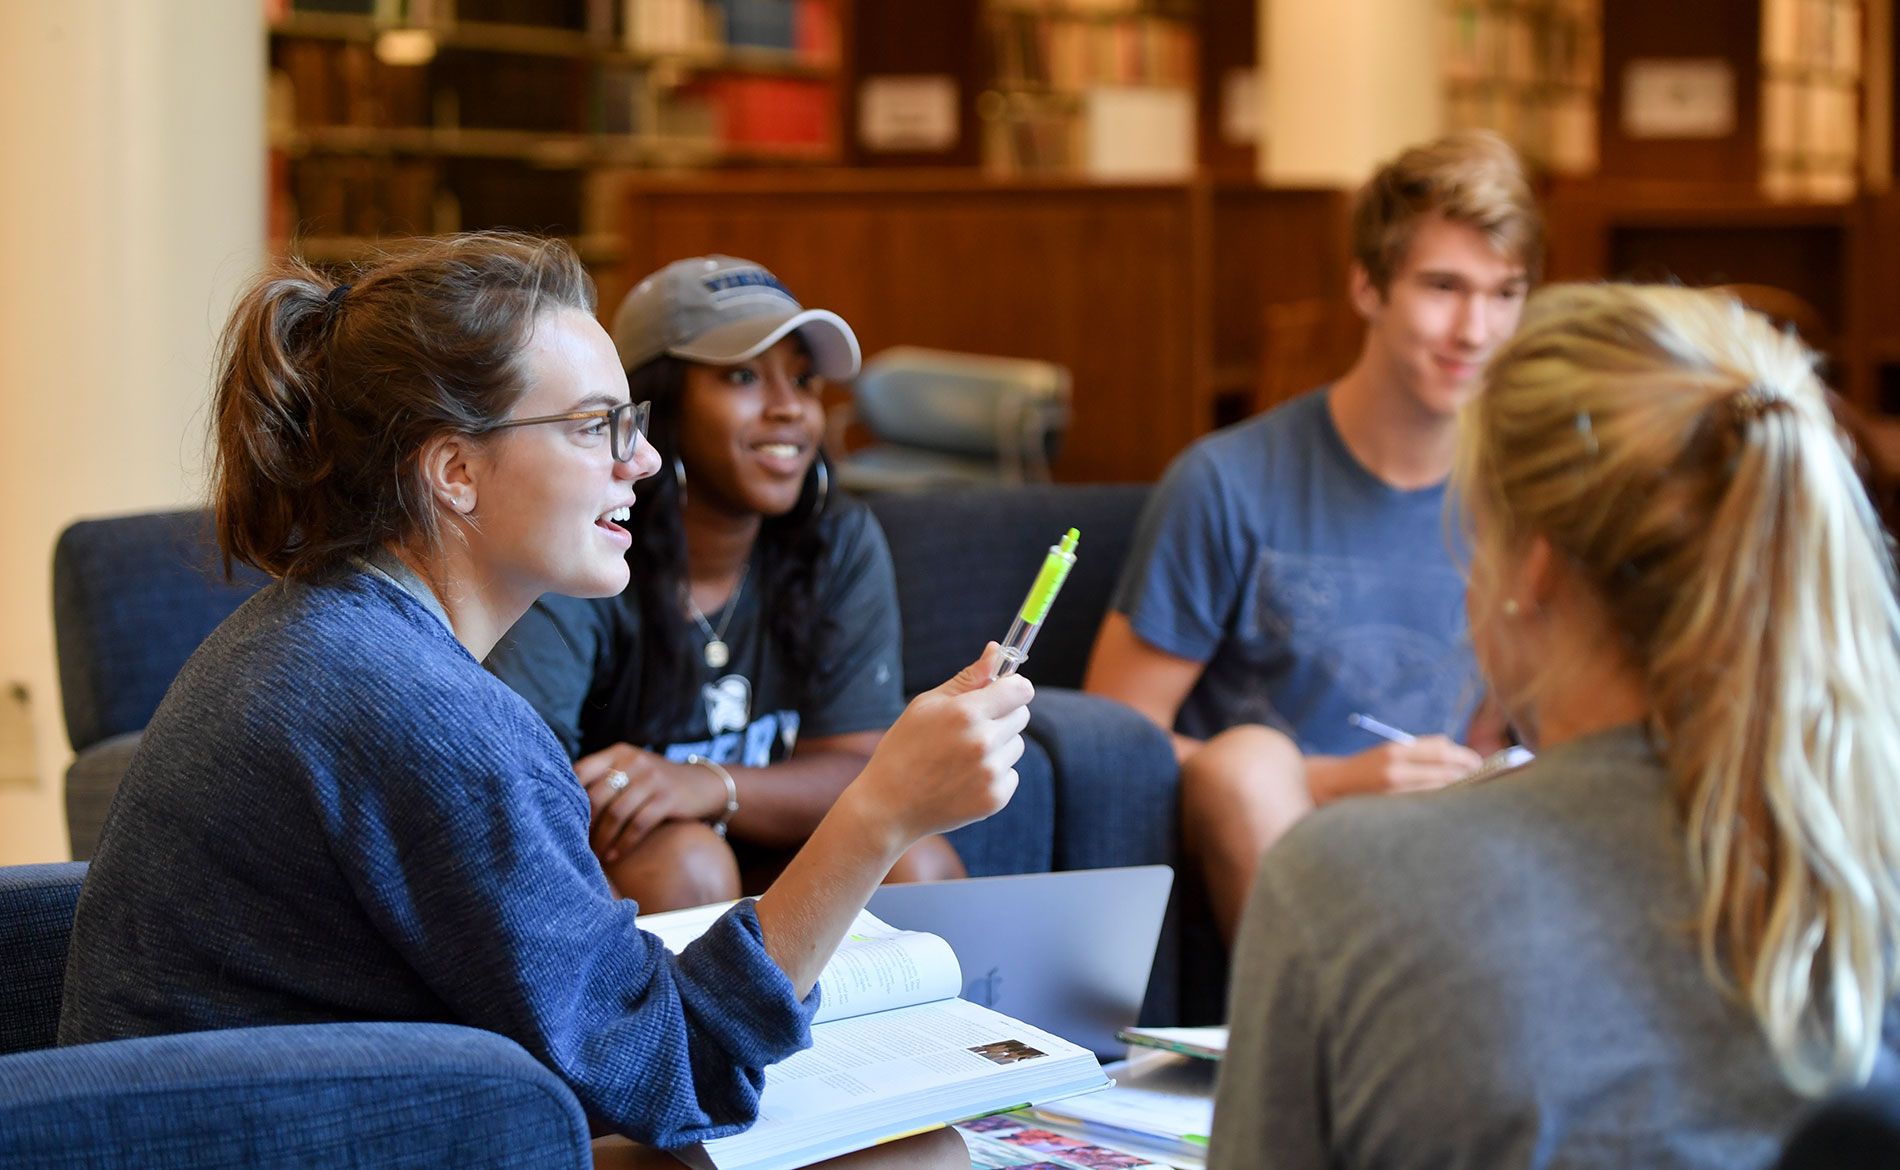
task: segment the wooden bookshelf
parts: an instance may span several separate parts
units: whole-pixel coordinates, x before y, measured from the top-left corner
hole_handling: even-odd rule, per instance
[[[1859,188],[1863,14],[1862,0],[1762,0],[1761,71],[1761,178],[1764,194],[1775,199],[1844,202],[1853,198]]]
[[[383,237],[493,227],[540,231],[569,237],[593,263],[611,261],[620,183],[642,170],[841,162],[839,109],[844,78],[844,0],[274,0],[265,6],[270,38],[271,231],[275,247],[332,263],[362,254]]]
[[[1533,168],[1559,176],[1587,175],[1597,169],[1598,99],[1602,86],[1602,14],[1597,0],[1443,0],[1443,71],[1447,118],[1451,128],[1481,127],[1494,130],[1510,141]]]
[[[983,164],[993,174],[1137,177],[1144,166],[1155,165],[1165,173],[1170,163],[1158,157],[1151,163],[1138,146],[1131,153],[1106,149],[1104,143],[1138,141],[1158,127],[1177,127],[1189,171],[1195,164],[1200,86],[1199,3],[1194,0],[987,0],[982,13],[988,82],[976,105],[983,127]]]

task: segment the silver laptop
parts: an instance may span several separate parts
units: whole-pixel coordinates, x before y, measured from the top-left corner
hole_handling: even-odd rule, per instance
[[[867,909],[892,926],[938,934],[955,950],[964,980],[962,998],[990,1007],[1105,1056],[1125,1056],[1126,1045],[1116,1039],[1116,1031],[1137,1022],[1173,877],[1170,866],[1153,865],[883,886],[871,897]]]

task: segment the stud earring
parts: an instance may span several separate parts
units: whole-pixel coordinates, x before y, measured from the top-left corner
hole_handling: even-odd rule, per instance
[[[1501,609],[1502,613],[1508,617],[1515,617],[1519,615],[1520,611],[1520,604],[1514,599],[1507,598],[1502,602]]]

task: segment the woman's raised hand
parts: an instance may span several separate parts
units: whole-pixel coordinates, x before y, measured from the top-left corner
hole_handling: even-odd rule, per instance
[[[1023,753],[1022,736],[1034,687],[1020,675],[992,679],[999,651],[991,642],[980,658],[941,686],[917,696],[885,735],[868,764],[841,799],[856,801],[873,824],[886,826],[903,845],[929,834],[945,832],[998,812],[1012,796],[1018,780],[1013,766]]]
[[[866,765],[771,888],[756,903],[766,950],[791,979],[800,998],[808,992],[846,929],[893,863],[917,840],[994,814],[1007,803],[1018,783],[1014,765],[1021,755],[1033,686],[1021,676],[992,678],[1000,653],[992,642],[979,659],[946,683],[915,698],[885,735]]]

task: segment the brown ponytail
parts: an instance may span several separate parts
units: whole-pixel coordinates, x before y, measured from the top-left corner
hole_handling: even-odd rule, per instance
[[[475,233],[425,241],[367,266],[342,285],[295,261],[264,274],[241,299],[222,335],[213,403],[213,491],[217,530],[227,569],[241,561],[280,577],[308,576],[388,543],[438,542],[438,518],[416,460],[426,441],[445,430],[480,435],[505,418],[523,389],[517,363],[541,311],[562,307],[594,312],[594,286],[570,248],[560,241],[505,233]]]

